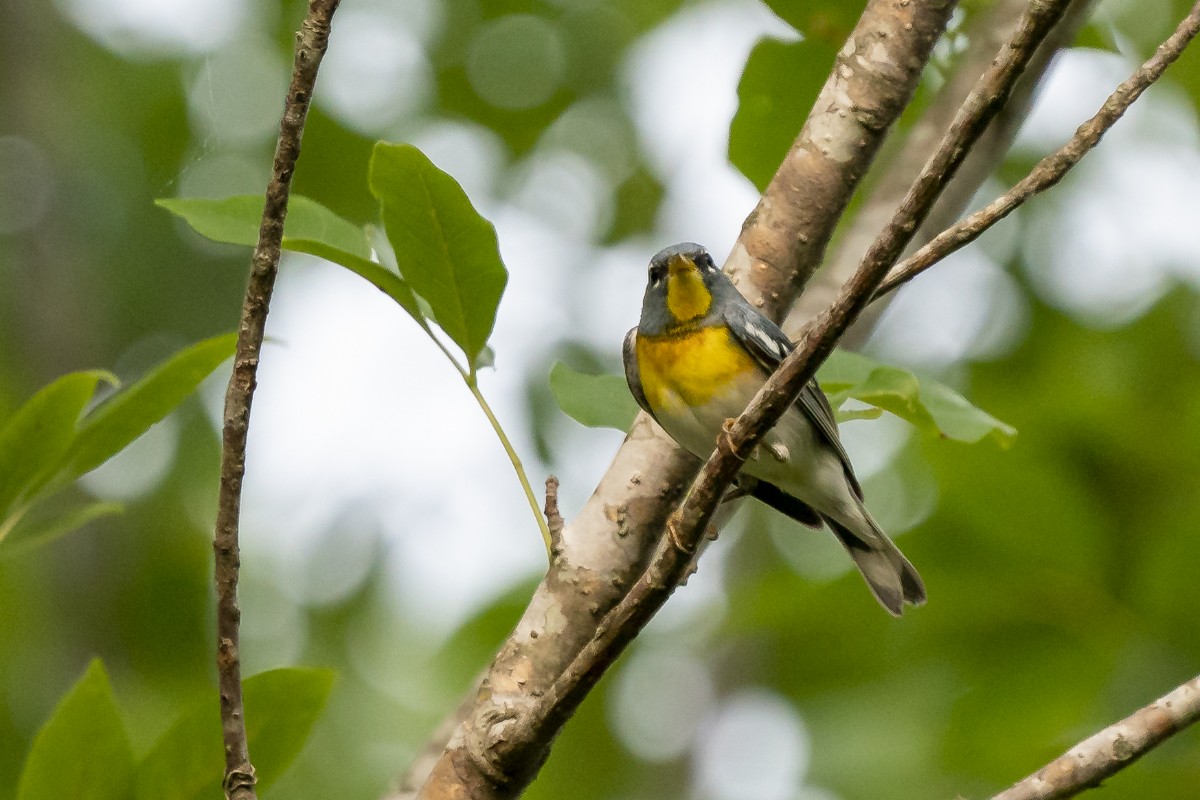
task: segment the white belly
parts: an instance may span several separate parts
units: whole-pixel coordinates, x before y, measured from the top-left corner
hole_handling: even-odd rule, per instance
[[[840,457],[819,439],[816,430],[799,409],[793,405],[765,436],[743,467],[744,472],[774,485],[819,510],[837,518],[856,517],[858,504],[846,480]],[[739,417],[761,384],[761,376],[750,374],[734,383],[730,390],[715,397],[702,407],[689,407],[676,396],[666,396],[668,407],[657,414],[665,430],[682,446],[704,460],[713,452],[724,420]]]

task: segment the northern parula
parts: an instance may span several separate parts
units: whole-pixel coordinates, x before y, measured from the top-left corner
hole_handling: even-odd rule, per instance
[[[795,347],[777,325],[757,310],[741,295],[701,245],[683,243],[663,249],[651,259],[639,325],[627,334],[622,348],[626,377],[636,401],[678,444],[702,459],[710,456],[725,419],[739,416],[772,372]],[[899,616],[905,603],[921,605],[927,597],[920,575],[864,508],[862,490],[840,440],[830,402],[813,380],[745,461],[739,482],[749,494],[804,524],[819,528],[824,521],[842,544],[879,602],[891,613]]]

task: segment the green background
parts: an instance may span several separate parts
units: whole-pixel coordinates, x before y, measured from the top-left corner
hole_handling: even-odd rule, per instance
[[[1200,672],[1200,310],[1194,290],[1200,257],[1194,202],[1143,203],[1113,219],[1094,210],[1121,209],[1123,186],[1160,198],[1155,179],[1197,162],[1200,57],[1191,52],[1148,97],[1145,115],[1125,122],[1087,165],[980,244],[994,271],[973,269],[966,259],[937,267],[870,345],[876,356],[935,374],[1020,432],[1012,448],[939,442],[885,421],[849,422],[846,437],[870,456],[866,494],[928,583],[930,604],[896,622],[878,610],[831,542],[756,508],[743,511],[694,578],[567,725],[530,798],[913,798],[986,796],[1029,772],[1080,738]],[[243,21],[210,43],[179,45],[126,31],[105,39],[82,21],[84,3],[15,3],[0,35],[0,343],[0,420],[51,379],[74,369],[107,368],[128,381],[181,346],[235,327],[248,252],[202,242],[152,201],[165,195],[220,196],[261,191],[270,163],[272,132],[301,3],[242,4]],[[638,288],[623,287],[626,306],[587,299],[594,287],[640,277],[641,263],[676,234],[664,205],[676,180],[634,119],[637,47],[659,26],[764,13],[761,7],[629,0],[608,3],[430,0],[402,19],[421,53],[421,91],[393,98],[387,86],[363,85],[362,95],[382,96],[374,123],[316,95],[295,188],[356,223],[378,222],[365,171],[375,138],[404,141],[445,120],[487,131],[495,180],[476,206],[493,218],[517,201],[523,166],[547,151],[570,150],[602,177],[604,213],[578,242],[586,257],[561,260],[567,294],[542,301],[621,330],[635,319]],[[0,800],[16,796],[19,771],[38,729],[94,657],[104,660],[135,753],[141,755],[191,706],[214,693],[210,528],[219,449],[210,414],[194,399],[172,417],[178,444],[125,513],[0,566]],[[477,531],[530,549],[529,570],[489,602],[442,614],[464,592],[451,581],[400,603],[383,559],[390,546],[370,516],[404,512],[366,499],[365,517],[335,516],[308,547],[308,561],[356,547],[366,562],[330,600],[307,596],[268,559],[245,559],[248,671],[287,665],[330,667],[337,674],[328,706],[296,763],[265,796],[376,798],[464,691],[516,620],[536,576],[537,535],[522,517],[512,531]],[[778,9],[810,39],[756,49],[734,133],[734,162],[758,183],[779,157],[827,69],[830,46],[853,20],[839,0],[820,0]],[[598,479],[619,438],[580,435],[554,406],[546,384],[556,358],[586,370],[618,369],[619,336],[600,342],[563,324],[538,333],[543,345],[505,385],[526,432],[518,445],[535,475],[552,470]],[[1076,83],[1101,98],[1186,12],[1182,1],[1108,3],[1078,43],[1090,47]],[[1200,784],[1200,733],[1184,733],[1106,785],[1111,797],[1191,798]],[[246,93],[204,98],[206,77],[236,48],[264,71],[245,71]],[[1035,124],[990,187],[1017,179],[1054,142]],[[996,285],[992,304],[965,304],[949,271],[961,268]],[[915,315],[940,334],[974,343],[948,351],[900,333]],[[289,533],[258,519],[259,551],[289,543]],[[445,384],[414,368],[404,391],[416,397]],[[479,426],[446,447],[496,449]],[[988,321],[964,333],[952,326],[963,306]],[[472,485],[453,485],[444,502],[470,502]],[[679,61],[707,57],[672,38]],[[204,108],[246,125],[208,125]],[[437,544],[439,531],[412,527],[404,533]],[[504,326],[492,340],[504,376]],[[524,262],[509,256],[499,224],[510,273],[519,281]],[[345,1],[341,13],[390,7]],[[1111,267],[1113,237],[1130,259]],[[337,408],[309,425],[337,425]],[[772,732],[768,747],[737,747]],[[810,46],[809,61],[786,51]],[[409,398],[392,398],[401,417]],[[571,487],[580,501],[592,484]]]

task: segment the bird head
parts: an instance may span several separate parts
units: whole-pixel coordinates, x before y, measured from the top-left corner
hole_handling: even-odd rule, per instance
[[[644,334],[652,335],[694,325],[710,314],[715,294],[720,292],[728,280],[720,271],[705,248],[695,243],[685,242],[661,250],[650,261],[639,330]]]

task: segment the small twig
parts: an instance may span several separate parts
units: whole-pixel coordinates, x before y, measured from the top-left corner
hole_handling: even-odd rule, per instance
[[[239,641],[240,611],[236,600],[240,563],[238,527],[248,425],[266,319],[278,265],[291,181],[300,150],[302,134],[319,65],[327,46],[331,20],[340,0],[310,0],[307,14],[298,33],[294,68],[281,122],[271,178],[266,191],[264,209],[241,315],[234,365],[225,400],[221,474],[214,542],[217,607],[217,663],[226,769],[223,787],[230,800],[255,800],[255,771],[248,752],[241,686]]]
[[[1101,139],[1139,96],[1165,72],[1200,30],[1200,3],[1196,3],[1172,35],[1159,46],[1154,56],[1149,59],[1112,93],[1093,117],[1081,125],[1069,141],[1057,151],[1041,160],[1031,172],[1008,191],[983,208],[941,233],[915,253],[897,265],[875,293],[873,300],[883,296],[977,238],[985,231],[1034,196],[1057,184]]]
[[[1084,740],[1060,757],[1006,790],[994,796],[991,800],[1057,800],[1074,796],[1101,783],[1173,735],[1200,720],[1200,675],[1176,688],[1153,703]]]
[[[565,523],[558,506],[558,491],[560,483],[556,476],[550,474],[545,481],[545,494],[546,498],[544,512],[549,534],[549,544],[552,555],[561,549],[562,541],[562,531]]]

